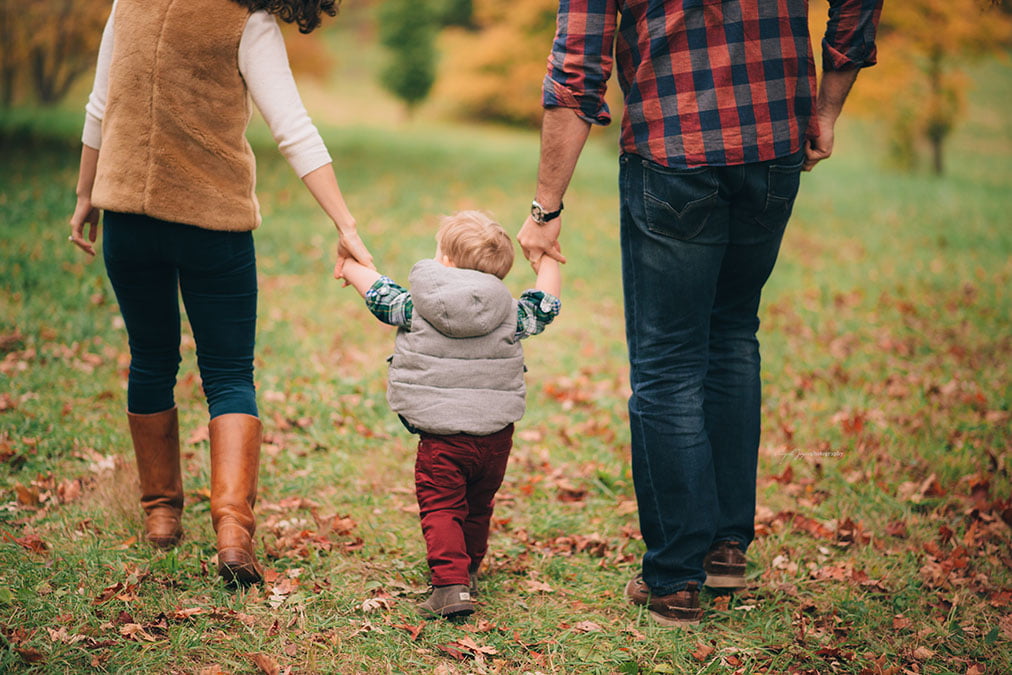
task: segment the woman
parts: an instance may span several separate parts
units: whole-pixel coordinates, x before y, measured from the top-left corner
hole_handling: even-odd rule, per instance
[[[171,548],[180,540],[183,502],[177,418],[173,392],[180,356],[180,291],[196,342],[198,364],[210,414],[211,476],[211,515],[217,537],[218,573],[230,583],[258,583],[262,574],[253,549],[254,517],[261,435],[253,378],[257,283],[252,231],[261,221],[255,190],[255,161],[245,135],[253,100],[267,122],[281,151],[338,229],[342,250],[367,265],[372,265],[335,178],[330,156],[297,93],[276,16],[308,33],[320,23],[321,14],[336,15],[335,0],[116,0],[102,38],[93,91],[87,104],[76,208],[71,220],[70,241],[93,256],[100,209],[105,211],[102,254],[126,325],[131,353],[128,387],[128,418],[139,475],[147,541],[157,547]]]

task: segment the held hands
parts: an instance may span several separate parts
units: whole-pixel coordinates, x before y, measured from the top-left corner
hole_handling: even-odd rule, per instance
[[[96,255],[94,244],[97,238],[100,214],[100,210],[92,206],[90,198],[78,197],[75,210],[69,222],[71,227],[71,234],[67,239],[92,257]],[[84,228],[86,224],[91,225],[86,239],[85,240]]]
[[[566,259],[562,254],[558,239],[561,231],[561,216],[541,225],[534,221],[529,215],[517,236],[518,241],[525,256],[530,263],[535,272],[539,271],[541,258],[546,255],[560,263],[565,263]]]

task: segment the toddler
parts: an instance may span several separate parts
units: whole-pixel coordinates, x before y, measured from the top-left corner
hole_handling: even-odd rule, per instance
[[[520,340],[539,333],[557,316],[561,308],[559,263],[545,255],[539,263],[535,287],[514,300],[502,280],[513,264],[514,250],[510,237],[499,224],[479,211],[463,211],[445,218],[438,232],[435,258],[416,262],[409,276],[410,291],[348,257],[338,274],[364,297],[369,310],[381,321],[398,327],[394,353],[390,360],[387,400],[410,432],[420,434],[415,469],[416,491],[433,592],[417,609],[426,619],[472,614],[477,572],[486,550],[495,493],[501,485],[512,445],[513,425],[525,412],[524,362]]]

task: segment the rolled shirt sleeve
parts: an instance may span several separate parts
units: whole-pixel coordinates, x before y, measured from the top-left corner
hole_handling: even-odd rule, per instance
[[[611,120],[610,110],[605,100],[607,84],[613,65],[613,45],[617,19],[617,0],[562,0],[559,4],[556,33],[542,90],[544,108],[563,107],[576,110],[580,117],[592,124],[607,125]]]
[[[875,39],[882,7],[882,0],[831,0],[826,32],[822,43],[823,59],[823,69],[831,71],[849,70],[871,66],[877,62],[877,53]]]
[[[553,295],[546,292],[534,289],[525,290],[518,300],[517,309],[517,327],[515,335],[515,339],[519,340],[539,334],[557,317],[561,309],[561,300]]]
[[[413,316],[413,300],[410,292],[386,276],[380,276],[365,293],[366,306],[381,322],[406,329],[410,329]]]

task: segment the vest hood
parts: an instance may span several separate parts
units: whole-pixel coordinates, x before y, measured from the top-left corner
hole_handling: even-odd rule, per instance
[[[447,267],[432,259],[426,259],[415,264],[409,277],[415,311],[445,336],[453,338],[467,338],[489,334],[503,323],[514,308],[511,294],[502,281],[493,275],[474,270]]]

